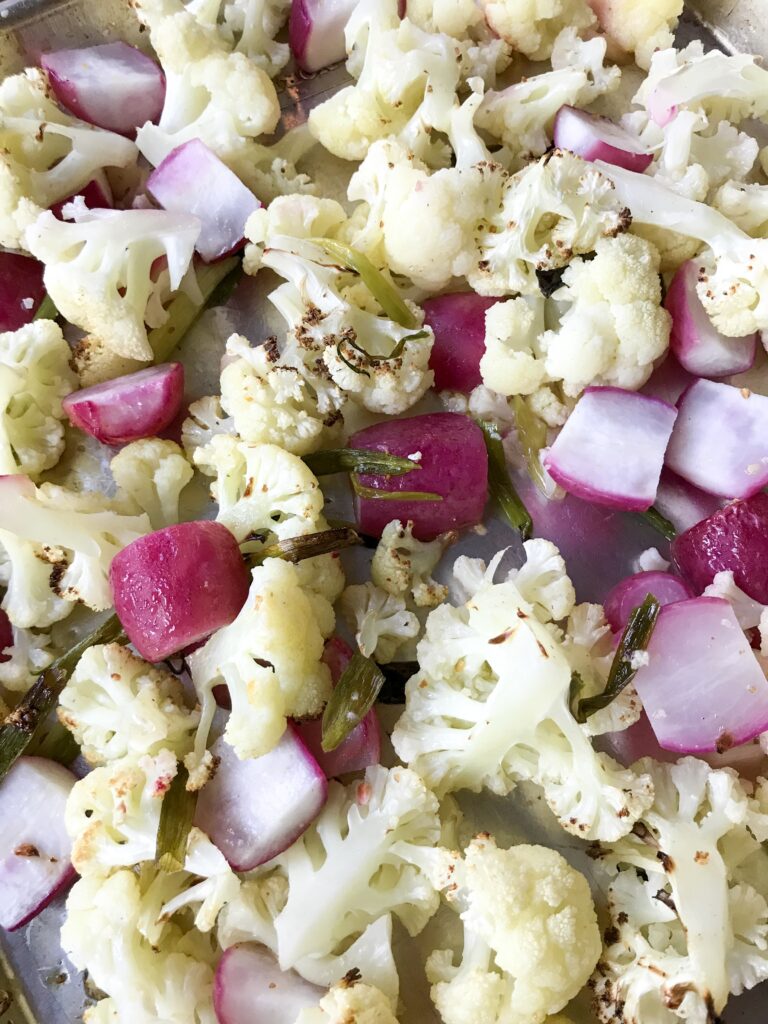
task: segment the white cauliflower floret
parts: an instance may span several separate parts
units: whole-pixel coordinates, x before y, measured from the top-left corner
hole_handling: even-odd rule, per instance
[[[275,37],[283,26],[288,15],[290,4],[289,0],[193,0],[186,5],[199,22],[207,27],[218,28],[219,37],[231,48],[246,55],[250,60],[273,77],[287,64],[291,52],[287,43],[276,41]]]
[[[324,599],[316,594],[311,597],[301,589],[296,566],[277,558],[269,558],[253,570],[251,590],[243,608],[233,622],[219,630],[187,659],[203,712],[195,748],[193,766],[202,760],[215,707],[211,689],[222,682],[227,685],[233,707],[223,736],[240,758],[258,757],[272,750],[285,730],[288,717],[313,717],[320,712],[331,690],[330,670],[321,661],[326,633],[333,630],[334,616]],[[318,614],[324,601],[324,614]]]
[[[347,217],[343,207],[336,201],[328,198],[297,194],[286,196],[278,196],[268,206],[260,208],[250,215],[245,226],[245,235],[249,243],[245,248],[243,266],[246,273],[255,275],[261,267],[264,249],[272,246],[275,239],[284,236],[301,239],[334,237],[340,227],[346,223]]]
[[[727,181],[718,190],[712,200],[712,205],[745,232],[755,237],[768,237],[768,186],[755,183],[745,184],[738,181]]]
[[[196,450],[210,443],[213,438],[220,434],[235,434],[235,426],[233,418],[225,413],[221,406],[220,396],[205,396],[190,404],[187,418],[183,421],[181,436],[182,444],[188,459],[193,462]]]
[[[559,622],[570,615],[575,606],[575,590],[567,572],[565,562],[556,546],[550,541],[543,539],[532,539],[523,543],[526,560],[521,568],[510,572],[508,578],[513,581],[522,598],[532,606],[538,618],[543,622]]]
[[[105,167],[125,168],[136,163],[138,152],[135,143],[114,133],[96,129],[66,113],[51,100],[44,72],[37,68],[30,68],[22,73],[6,78],[0,86],[0,197],[0,244],[15,249],[21,245],[25,230],[42,210],[76,193],[100,174]]]
[[[405,600],[401,595],[392,594],[370,582],[348,586],[341,598],[340,609],[350,628],[354,631],[357,644],[362,654],[382,663],[392,662],[404,644],[418,636],[421,626],[417,616],[407,608]]]
[[[69,366],[71,351],[55,321],[39,319],[12,332],[0,333],[0,474],[22,473],[34,477],[57,463],[64,449],[64,440],[62,399],[74,389],[76,378]]]
[[[342,980],[331,988],[329,992],[320,1000],[319,1007],[302,1010],[294,1024],[398,1024],[389,999],[379,990],[373,987],[359,982]]]
[[[590,5],[597,16],[600,27],[607,35],[611,43],[619,52],[634,53],[637,64],[642,68],[648,68],[655,51],[673,45],[673,34],[683,10],[683,0],[654,0],[648,3],[639,4],[634,0],[589,0]]]
[[[59,596],[52,588],[52,574],[59,572],[64,560],[63,552],[45,548],[42,544],[31,543],[8,530],[0,528],[0,582],[5,588],[1,606],[14,626],[19,628],[46,627],[66,617],[73,609],[73,603]]]
[[[658,253],[650,243],[631,234],[598,241],[594,260],[573,260],[563,275],[563,286],[553,296],[557,302],[569,303],[557,329],[545,332],[540,339],[548,380],[562,380],[564,394],[575,397],[588,385],[600,384],[635,390],[644,384],[652,372],[655,363],[668,349],[672,316],[661,306],[661,290]]]
[[[482,9],[472,0],[409,0],[407,7],[407,17],[420,28],[428,32],[444,33],[458,39],[463,39],[481,29],[483,24]]]
[[[484,383],[498,393],[504,395],[529,395],[537,391],[546,380],[546,372],[539,341],[545,330],[544,310],[545,305],[543,296],[534,294],[496,303],[487,310],[485,316],[485,351],[480,362],[480,370]]]
[[[192,479],[194,472],[179,446],[172,441],[158,438],[149,438],[133,442],[125,446],[110,462],[110,470],[122,496],[126,496],[137,509],[147,514],[154,530],[158,530],[179,522],[179,503],[181,492]]]
[[[482,835],[473,840],[453,875],[448,897],[460,910],[465,932],[465,951],[459,967],[455,967],[450,950],[435,951],[427,960],[427,976],[433,985],[431,996],[445,1024],[500,1024],[508,1020],[539,1024],[566,1005],[586,983],[601,953],[601,938],[588,881],[556,851],[540,846],[520,845],[507,850],[499,849],[491,837]]]
[[[432,579],[431,575],[441,558],[447,546],[455,539],[455,535],[447,534],[428,542],[420,541],[412,536],[413,524],[410,520],[404,525],[397,519],[385,526],[373,557],[371,568],[371,577],[374,584],[394,596],[411,595],[417,607],[434,607],[446,599],[448,588]]]
[[[481,7],[491,29],[511,45],[513,49],[535,61],[546,60],[551,56],[555,39],[563,28],[584,29],[591,27],[597,21],[586,0],[481,0]]]
[[[195,730],[200,718],[199,712],[185,707],[183,689],[178,679],[166,670],[150,665],[117,643],[90,647],[83,655],[60,696],[58,715],[61,722],[71,731],[82,748],[84,756],[93,764],[106,764],[128,756],[157,755],[162,749],[168,749],[181,756],[191,749]]]
[[[81,198],[66,208],[75,220],[61,222],[50,211],[43,213],[27,231],[25,237],[29,251],[45,264],[44,285],[60,313],[69,321],[95,337],[118,356],[139,360],[153,360],[153,352],[147,338],[147,326],[159,327],[168,317],[161,303],[169,286],[171,292],[178,289],[190,265],[200,229],[200,220],[192,215],[158,210],[88,210]],[[168,272],[152,279],[152,266],[159,257],[168,257]]]
[[[51,664],[54,656],[49,648],[50,636],[43,632],[37,632],[12,626],[13,644],[0,651],[6,660],[0,662],[0,688],[12,693],[25,693],[34,684],[41,672]]]
[[[154,756],[129,756],[95,769],[75,784],[67,800],[65,819],[67,831],[73,841],[72,864],[81,876],[89,874],[109,874],[113,869],[155,859],[157,835],[163,798],[177,772],[176,754],[167,749],[162,749]]]

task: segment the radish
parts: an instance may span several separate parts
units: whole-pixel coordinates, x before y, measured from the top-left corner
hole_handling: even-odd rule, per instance
[[[71,863],[71,842],[64,825],[64,814],[67,798],[76,780],[75,776],[60,764],[37,757],[24,756],[19,758],[0,784],[0,927],[14,930],[23,926],[43,910],[76,876]]]
[[[194,823],[209,836],[236,871],[249,871],[279,855],[299,838],[319,814],[326,802],[328,786],[325,774],[290,724],[277,746],[263,757],[240,760],[222,737],[210,749],[219,764],[215,775],[200,792]]]
[[[46,294],[43,282],[43,265],[36,260],[18,253],[0,251],[0,332],[14,331],[32,321]]]
[[[678,532],[684,531],[705,519],[721,507],[722,500],[695,487],[665,467],[662,471],[654,506],[663,516],[669,520]]]
[[[553,129],[553,139],[555,147],[570,151],[588,161],[599,160],[640,173],[644,172],[653,160],[653,156],[638,138],[607,118],[566,105],[560,108],[555,118]]]
[[[317,1007],[326,990],[309,983],[293,971],[281,971],[275,957],[264,946],[249,943],[234,945],[225,951],[216,968],[213,998],[217,1024],[294,1024],[302,1010]]]
[[[431,352],[429,364],[434,373],[434,386],[436,390],[452,390],[468,393],[481,384],[480,361],[485,351],[485,312],[499,300],[469,292],[442,295],[426,300],[423,304],[426,325],[432,328],[434,335],[434,344]]]
[[[747,371],[754,365],[757,343],[757,334],[739,338],[727,337],[716,330],[697,295],[698,265],[692,260],[682,265],[675,275],[667,292],[664,305],[672,317],[670,348],[683,368],[697,377],[720,378]]]
[[[85,206],[89,209],[112,209],[114,205],[114,200],[105,176],[102,180],[93,179],[76,193],[52,205],[50,209],[58,219],[64,220],[63,210],[66,205],[74,201],[77,196],[82,196]]]
[[[681,366],[669,352],[640,390],[642,394],[657,398],[672,405],[676,405],[681,396],[694,381],[695,377]]]
[[[607,596],[604,603],[605,616],[613,631],[618,632],[624,629],[633,610],[641,605],[648,594],[652,594],[662,606],[675,602],[692,598],[694,594],[684,581],[669,573],[658,571],[648,571],[635,574],[623,580],[612,589]]]
[[[678,403],[679,413],[666,455],[666,465],[690,483],[709,493],[728,498],[747,498],[761,490],[768,482],[768,398],[726,384],[700,379],[690,386]]]
[[[205,262],[212,262],[236,251],[245,244],[245,224],[250,215],[262,206],[257,198],[223,162],[200,139],[192,139],[173,150],[150,175],[146,184],[147,192],[166,210],[193,214],[201,220],[201,230],[195,248]]]
[[[151,662],[159,662],[233,621],[244,604],[249,588],[249,576],[234,536],[221,524],[209,521],[182,523],[151,533],[132,542],[116,555],[111,564],[109,575],[117,614],[129,638],[141,656]]]
[[[115,42],[88,47],[61,50],[41,55],[40,61],[56,98],[77,117],[98,127],[130,136],[146,122],[157,120],[162,112],[165,98],[165,78],[158,64],[139,50],[123,42]]]
[[[0,663],[9,661],[11,656],[3,653],[12,646],[14,642],[13,627],[5,611],[0,608]]]
[[[430,540],[447,531],[475,525],[481,521],[488,494],[488,460],[482,431],[473,421],[463,415],[452,413],[434,413],[378,423],[355,434],[349,439],[349,446],[407,457],[417,456],[418,469],[400,476],[359,475],[359,483],[366,488],[376,488],[383,494],[395,495],[398,491],[417,492],[438,495],[443,500],[414,500],[357,495],[358,522],[363,533],[379,537],[389,521],[414,522],[413,535],[422,540]]]
[[[768,604],[768,495],[760,493],[744,501],[737,501],[718,510],[677,537],[672,544],[672,559],[678,571],[699,594],[713,579],[719,571],[733,571],[735,583],[752,598],[762,604]]]
[[[650,507],[655,497],[666,449],[677,414],[674,407],[658,399],[611,387],[587,388],[555,441],[542,461],[552,478],[568,491],[586,500],[628,511],[641,511]]]
[[[664,749],[688,753],[704,751],[726,751],[753,738],[768,728],[768,681],[729,602],[719,598],[700,597],[675,603],[662,608],[648,646],[649,663],[639,669],[635,677],[635,685],[658,741]]]
[[[169,363],[149,368],[74,392],[63,400],[63,408],[71,423],[105,444],[116,445],[157,435],[174,420],[182,404],[184,388],[184,371],[181,363]]]
[[[345,27],[356,5],[356,0],[296,0],[291,4],[289,26],[289,41],[291,52],[299,68],[309,74],[346,59]]]

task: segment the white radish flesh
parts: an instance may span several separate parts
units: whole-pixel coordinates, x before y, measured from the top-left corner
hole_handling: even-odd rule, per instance
[[[638,138],[607,118],[566,105],[560,108],[554,121],[553,140],[556,147],[572,152],[588,161],[599,160],[640,173],[647,169],[654,157]]]
[[[346,50],[344,30],[358,0],[296,0],[291,6],[289,26],[289,41],[292,54],[298,65],[305,72],[316,72],[346,58]]]
[[[275,958],[265,947],[250,943],[231,946],[221,957],[216,970],[214,986],[214,1008],[218,1024],[294,1024],[302,1010],[317,1007],[326,990],[311,984],[292,971],[282,972]]]
[[[722,504],[722,500],[695,487],[665,467],[661,475],[654,506],[660,513],[672,523],[678,533],[682,533],[713,514]]]

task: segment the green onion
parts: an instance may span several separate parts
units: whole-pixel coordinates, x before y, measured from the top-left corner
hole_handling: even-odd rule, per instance
[[[328,255],[347,269],[359,275],[362,281],[379,304],[387,317],[406,328],[415,328],[419,326],[416,317],[404,301],[396,288],[371,262],[364,254],[336,240],[321,238],[313,238],[308,240],[320,248]]]
[[[420,468],[419,464],[410,459],[389,454],[385,452],[379,452],[362,449],[343,448],[318,451],[302,457],[304,462],[316,476],[329,475],[346,472],[351,472],[392,476],[400,476]]]
[[[154,353],[156,363],[166,362],[183,337],[206,308],[224,304],[239,280],[242,272],[240,260],[235,257],[210,264],[200,264],[196,269],[197,282],[204,301],[199,305],[183,292],[178,293],[167,307],[168,317],[165,323],[149,332],[148,339]]]
[[[321,555],[331,553],[350,547],[362,544],[361,536],[352,528],[342,527],[287,539],[265,546],[262,541],[252,540],[243,542],[240,546],[241,552],[246,556],[252,566],[260,564],[266,559],[272,557],[279,558],[295,563]]]
[[[40,725],[56,705],[58,698],[83,654],[92,646],[111,642],[128,643],[117,615],[112,615],[95,630],[46,668],[19,704],[8,716],[0,728],[0,780],[4,777],[16,761],[26,750]]]
[[[433,492],[407,491],[389,491],[379,488],[371,487],[361,484],[356,474],[352,473],[351,480],[353,489],[358,496],[363,498],[394,501],[435,502],[443,500],[443,496]]]
[[[549,491],[545,474],[539,456],[539,451],[547,444],[547,427],[543,420],[534,414],[524,396],[515,396],[513,402],[518,438],[526,463],[529,474],[541,493],[548,497]]]
[[[501,438],[496,424],[478,419],[478,424],[483,431],[488,456],[489,488],[490,493],[501,509],[506,519],[514,529],[518,530],[523,540],[529,539],[533,529],[533,523],[530,515],[516,491],[510,477]]]
[[[322,748],[326,753],[336,749],[361,721],[374,705],[385,680],[383,672],[373,661],[357,651],[351,659],[334,689],[324,712],[322,720]]]
[[[197,793],[188,791],[186,787],[189,776],[186,768],[179,764],[177,773],[163,799],[158,829],[155,859],[160,871],[170,873],[183,869],[186,858],[188,841],[196,809]]]
[[[59,312],[53,301],[48,294],[46,294],[34,316],[34,320],[45,319],[56,320],[59,316]]]
[[[639,514],[648,524],[656,530],[668,540],[674,540],[677,535],[677,531],[673,524],[654,507],[652,507]]]
[[[59,722],[55,722],[46,734],[35,739],[28,749],[29,754],[55,761],[65,766],[71,764],[80,753],[80,748],[72,733]]]
[[[625,689],[635,676],[637,669],[632,667],[632,657],[636,652],[646,650],[654,629],[661,606],[659,602],[652,594],[648,594],[643,603],[632,611],[613,659],[606,686],[603,693],[579,701],[577,718],[582,722],[589,716],[606,707]]]

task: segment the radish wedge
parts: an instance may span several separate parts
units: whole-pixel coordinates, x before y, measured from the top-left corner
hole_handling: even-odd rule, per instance
[[[716,512],[722,505],[722,500],[695,487],[665,467],[662,472],[654,506],[661,514],[670,521],[679,533],[687,530]]]
[[[240,760],[222,737],[210,748],[218,763],[216,774],[200,792],[194,823],[209,836],[236,871],[249,871],[279,855],[300,837],[322,810],[327,797],[327,781],[325,775],[293,727],[289,726],[277,746],[270,753],[258,758]]]
[[[694,382],[679,401],[679,412],[666,456],[666,464],[681,477],[706,492],[728,498],[747,498],[759,492],[768,482],[768,398],[730,385],[701,379]]]
[[[611,387],[594,387],[586,390],[544,459],[543,464],[555,481],[571,493],[591,502],[630,511],[644,511],[653,504],[667,446],[677,414],[674,407],[658,399]]]
[[[638,138],[607,118],[566,105],[560,108],[555,118],[553,129],[553,139],[555,147],[569,151],[588,161],[599,160],[640,173],[644,172],[653,160],[653,156]]]
[[[264,946],[249,943],[234,945],[225,951],[216,968],[213,998],[217,1024],[294,1024],[302,1010],[317,1007],[326,990],[309,983],[293,971],[281,971],[275,957]]]
[[[0,332],[8,332],[17,330],[32,321],[46,294],[43,282],[43,265],[36,260],[18,253],[0,252]]]
[[[423,303],[426,325],[433,329],[434,341],[429,364],[434,373],[434,386],[436,390],[454,390],[467,394],[482,383],[480,361],[485,351],[485,312],[499,300],[469,292],[442,295],[431,298]]]
[[[635,677],[635,685],[659,743],[665,749],[688,753],[704,751],[726,751],[753,738],[768,728],[768,681],[728,601],[718,598],[700,597],[662,607],[648,647],[649,664],[639,669]]]
[[[140,655],[151,662],[159,662],[232,622],[245,602],[249,587],[249,575],[242,560],[238,543],[227,528],[216,522],[200,521],[182,523],[151,533],[128,544],[112,561],[109,574],[116,612],[126,633]]]
[[[79,118],[98,127],[130,136],[146,122],[159,119],[165,100],[165,78],[157,63],[137,49],[122,41],[82,48],[61,50],[41,55],[40,64],[47,73],[51,87],[57,99]]]
[[[692,598],[694,594],[684,581],[670,573],[659,571],[647,571],[634,574],[619,583],[609,592],[604,603],[605,616],[613,631],[618,632],[624,629],[633,610],[641,605],[648,594],[652,594],[662,606],[675,602]]]
[[[664,305],[672,317],[670,348],[681,366],[694,376],[708,378],[720,378],[744,372],[750,369],[754,363],[757,345],[757,334],[739,338],[727,337],[716,330],[697,295],[698,265],[693,261],[689,261],[681,266],[675,275],[667,292]]]
[[[222,161],[200,139],[192,139],[172,151],[149,176],[146,186],[148,193],[166,210],[193,214],[201,220],[201,230],[195,248],[205,262],[212,262],[236,251],[244,245],[245,222],[261,205],[258,199]]]
[[[289,43],[292,54],[299,68],[304,72],[313,73],[340,61],[346,58],[345,28],[358,0],[296,0],[291,5],[289,25]]]
[[[76,877],[71,862],[71,842],[64,825],[64,812],[67,799],[76,779],[72,773],[57,763],[36,757],[20,757],[0,784],[0,927],[12,930],[20,928],[44,909]]]
[[[115,445],[157,435],[174,420],[182,404],[184,388],[184,371],[181,363],[169,363],[146,369],[74,392],[63,400],[63,408],[71,423],[105,444]]]

